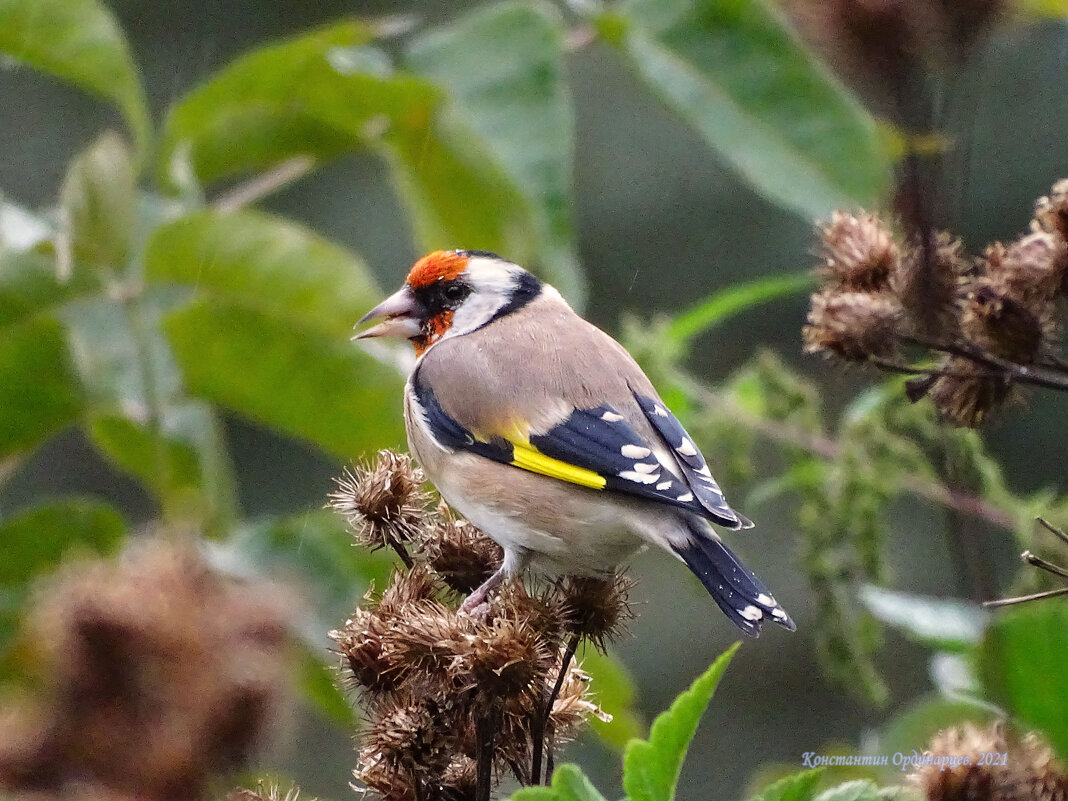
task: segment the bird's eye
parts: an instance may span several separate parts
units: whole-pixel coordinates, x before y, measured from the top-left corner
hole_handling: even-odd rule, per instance
[[[464,286],[460,284],[450,284],[443,289],[443,294],[446,299],[450,301],[460,301],[467,295],[466,290]]]

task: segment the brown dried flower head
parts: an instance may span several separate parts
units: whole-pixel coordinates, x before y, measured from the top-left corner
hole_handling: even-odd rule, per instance
[[[1039,198],[1036,204],[1035,220],[1032,226],[1037,230],[1058,234],[1062,241],[1068,241],[1068,178],[1055,183],[1049,195]]]
[[[1004,376],[987,374],[984,369],[968,358],[955,356],[946,359],[939,369],[943,372],[929,386],[928,393],[941,418],[953,426],[976,428],[994,411],[1006,402],[1011,395],[1012,382]]]
[[[895,353],[895,331],[901,316],[900,306],[891,295],[825,290],[812,296],[808,322],[803,331],[805,351],[810,353],[828,352],[847,360],[864,361],[871,357],[889,358]]]
[[[1037,358],[1042,347],[1045,336],[1043,321],[1011,294],[1001,282],[986,277],[975,281],[969,286],[962,305],[960,329],[967,340],[989,354],[1023,364],[1031,363]]]
[[[901,251],[892,234],[877,216],[868,213],[858,216],[836,211],[829,222],[819,229],[818,255],[821,259],[820,268],[826,283],[844,290],[860,292],[877,292],[885,289],[901,258]]]
[[[55,789],[76,781],[160,801],[200,797],[211,775],[244,763],[266,733],[280,707],[288,667],[289,615],[277,589],[238,584],[213,572],[193,549],[153,539],[130,549],[118,563],[78,563],[65,568],[41,587],[29,626],[42,648],[47,701],[36,710],[37,724],[0,732],[0,783],[17,792],[22,777],[36,776],[34,790]]]
[[[563,598],[561,608],[565,629],[588,641],[603,652],[606,642],[617,638],[633,615],[627,596],[635,583],[626,574],[620,571],[608,577],[594,576],[570,576],[563,580],[561,587]]]
[[[1052,302],[1062,291],[1068,270],[1068,248],[1060,234],[1043,231],[1034,231],[1007,246],[997,243],[990,246],[985,253],[986,273],[1001,284],[1007,293],[1032,310],[1036,317],[1047,318],[1054,316]]]
[[[469,757],[460,755],[453,760],[440,777],[436,789],[443,801],[473,801],[476,797],[476,786],[477,782],[476,771],[477,763]]]
[[[450,762],[452,747],[447,726],[442,725],[441,716],[435,700],[425,697],[404,697],[383,704],[362,732],[362,752],[391,772],[406,773],[412,779],[423,772],[434,774],[443,772]]]
[[[260,781],[255,789],[239,787],[232,789],[226,796],[226,801],[299,801],[301,790],[296,784],[291,784],[289,788],[283,793],[280,785],[276,782],[267,783]],[[309,801],[318,801],[313,798]]]
[[[378,697],[397,690],[396,676],[399,670],[395,652],[389,648],[386,639],[388,624],[375,614],[362,609],[357,608],[341,630],[330,631],[328,636],[334,641],[348,668],[352,687]]]
[[[911,333],[938,339],[950,339],[955,335],[957,326],[957,302],[961,279],[972,271],[974,264],[965,256],[962,241],[944,232],[933,236],[926,246],[914,245],[899,262],[897,270],[891,278],[891,287],[903,311],[904,323]]]
[[[376,462],[368,467],[358,465],[345,469],[344,474],[336,479],[337,490],[330,494],[330,506],[347,520],[358,543],[370,548],[395,547],[416,537],[426,522],[426,508],[428,496],[422,488],[425,480],[423,472],[414,466],[410,457],[390,450],[383,450],[378,453]]]
[[[444,503],[438,508],[438,522],[428,530],[420,549],[421,556],[453,591],[466,595],[482,584],[500,565],[503,559],[503,551],[499,545],[466,520],[456,517]]]

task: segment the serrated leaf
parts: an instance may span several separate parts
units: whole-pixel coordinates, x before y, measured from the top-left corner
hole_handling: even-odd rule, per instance
[[[35,69],[55,76],[102,96],[116,104],[122,111],[141,153],[146,149],[150,135],[150,126],[144,92],[137,69],[124,34],[110,11],[102,4],[93,0],[0,0],[0,51]]]
[[[311,442],[341,459],[350,459],[370,450],[402,443],[401,404],[401,381],[394,371],[377,362],[342,337],[330,337],[253,308],[220,298],[205,297],[170,315],[165,327],[190,392],[255,420]]]
[[[636,690],[633,678],[618,658],[611,654],[604,654],[594,648],[585,648],[580,659],[582,669],[591,677],[590,690],[593,699],[604,712],[612,717],[608,723],[597,718],[590,718],[590,726],[604,743],[620,751],[631,739],[640,737],[644,729],[644,723],[634,705]]]
[[[6,328],[0,335],[0,407],[3,411],[0,420],[0,456],[6,456],[34,446],[48,436],[75,420],[83,409],[83,393],[71,364],[63,329],[56,320],[45,317],[37,317]]]
[[[198,296],[208,295],[241,303],[279,319],[291,319],[295,324],[336,337],[347,339],[355,322],[379,300],[380,294],[366,265],[352,254],[292,221],[246,208],[232,213],[205,211],[186,216],[156,230],[148,242],[145,255],[145,279],[152,284],[177,284],[194,289]]]
[[[900,630],[912,638],[944,650],[962,651],[970,648],[980,641],[990,616],[983,608],[976,604],[959,600],[936,598],[895,591],[871,585],[864,585],[859,592],[859,599],[877,619]]]
[[[573,764],[559,765],[553,774],[550,787],[529,787],[518,790],[510,797],[510,801],[606,801],[578,766]]]
[[[679,695],[669,709],[657,717],[647,740],[633,740],[627,746],[624,755],[623,787],[630,801],[668,801],[673,798],[685,755],[699,723],[729,662],[739,647],[736,643],[714,662],[686,691]]]
[[[873,204],[889,187],[889,158],[872,119],[791,33],[768,6],[756,0],[633,0],[602,16],[597,24],[603,35],[623,53],[629,65],[671,109],[696,130],[708,144],[765,198],[806,217],[822,217],[838,207]]]
[[[757,305],[782,297],[808,290],[815,285],[815,278],[809,271],[781,276],[769,276],[749,282],[728,287],[715,293],[692,308],[674,317],[664,333],[676,343],[683,343],[721,324],[734,315]]]
[[[576,258],[572,220],[572,168],[574,145],[574,120],[564,75],[565,52],[562,18],[554,7],[536,2],[504,2],[481,6],[451,24],[431,30],[411,42],[405,62],[417,72],[445,88],[449,97],[448,112],[469,126],[533,210],[541,250],[525,265],[546,278],[574,303],[582,304],[584,289]],[[495,66],[490,72],[485,69],[487,62]]]
[[[228,175],[262,169],[300,155],[322,160],[372,141],[377,134],[366,130],[370,121],[401,119],[414,115],[425,117],[438,98],[435,90],[423,81],[388,73],[388,60],[368,45],[373,32],[366,26],[349,20],[251,51],[233,62],[175,104],[168,115],[162,136],[159,170],[166,183],[177,158],[188,159],[200,181],[206,184]],[[355,58],[362,51],[368,58]]]
[[[101,501],[90,499],[66,499],[51,502],[27,509],[0,523],[0,540],[3,544],[4,557],[0,562],[0,585],[7,588],[23,586],[36,577],[55,567],[66,555],[76,551],[98,554],[113,553],[122,541],[125,530],[123,518],[113,507]]]
[[[752,797],[749,801],[812,801],[816,793],[816,789],[822,777],[823,769],[811,769],[784,778],[770,785],[757,795]]]
[[[113,132],[106,132],[74,159],[69,168],[60,191],[60,203],[73,257],[81,263],[118,270],[124,266],[134,233],[136,218],[136,170],[122,138]]]
[[[983,682],[992,697],[1027,727],[1033,727],[1042,731],[1062,759],[1068,759],[1068,685],[1064,680],[1064,667],[1068,662],[1068,605],[1056,599],[1046,602],[1041,601],[1001,610],[995,613],[978,652],[979,667]]]
[[[848,781],[825,791],[816,796],[815,801],[880,801],[881,796],[878,789],[872,782],[864,780]]]

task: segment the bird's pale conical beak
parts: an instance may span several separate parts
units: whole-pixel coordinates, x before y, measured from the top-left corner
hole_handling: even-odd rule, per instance
[[[406,284],[405,286],[379,304],[358,321],[357,326],[373,319],[385,318],[384,322],[356,335],[352,339],[360,339],[376,337],[391,337],[408,339],[421,335],[425,316],[425,310]]]

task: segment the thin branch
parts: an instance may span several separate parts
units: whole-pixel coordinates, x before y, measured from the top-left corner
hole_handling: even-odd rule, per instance
[[[926,340],[922,338],[898,335],[902,341],[925,348],[969,359],[974,362],[1000,370],[1008,377],[1020,383],[1068,392],[1068,372],[1040,365],[1032,366],[1018,364],[961,344]]]
[[[231,212],[250,205],[309,173],[317,163],[311,156],[297,156],[237,186],[216,198],[211,205],[215,210],[225,213]]]
[[[1037,556],[1028,551],[1024,551],[1021,558],[1025,563],[1062,578],[1068,578],[1068,569],[1063,568]]]
[[[492,716],[488,714],[476,721],[476,782],[475,801],[490,801],[492,780],[493,745]]]
[[[1068,595],[1068,587],[1064,587],[1057,589],[1016,597],[984,602],[983,605],[986,608],[995,608],[1017,604],[1059,596]]]
[[[387,534],[387,540],[389,545],[396,553],[402,562],[409,571],[414,568],[414,561],[406,549],[395,537]]]
[[[537,785],[541,783],[542,762],[542,755],[545,748],[545,735],[546,725],[550,718],[553,706],[558,696],[581,638],[579,634],[575,633],[570,638],[567,644],[556,681],[544,708],[532,722],[531,732],[532,740],[531,784]],[[546,772],[545,783],[547,784],[551,775],[551,770]]]
[[[1060,529],[1054,526],[1042,517],[1036,517],[1037,522],[1061,540],[1064,544],[1068,545],[1068,536]]]

